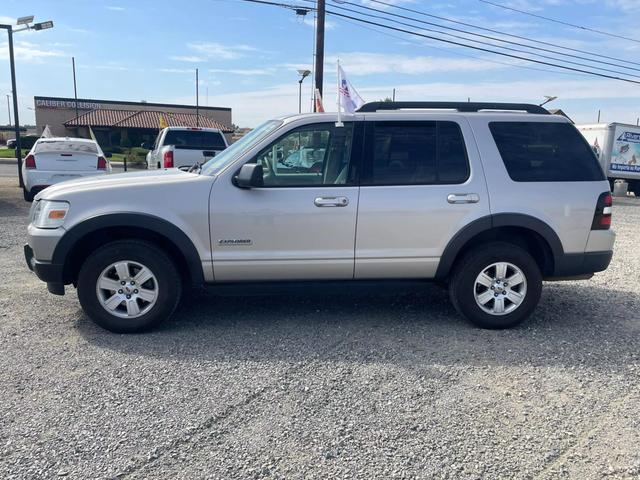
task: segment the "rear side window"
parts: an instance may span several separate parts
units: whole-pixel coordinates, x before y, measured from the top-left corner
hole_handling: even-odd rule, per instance
[[[38,154],[47,153],[82,153],[97,154],[98,152],[96,143],[90,142],[81,142],[70,140],[41,141],[35,145],[34,153]]]
[[[518,122],[490,122],[489,127],[509,175],[515,182],[599,181],[604,179],[604,175],[592,150],[581,135],[572,125],[564,123]]]
[[[218,132],[213,132],[193,130],[169,130],[166,135],[164,141],[164,145],[174,145],[177,149],[218,150],[222,150],[226,148],[222,134]]]
[[[462,133],[457,123],[445,121],[401,122],[370,122],[367,126],[365,158],[362,185],[418,185],[441,184],[457,184],[465,182],[469,176],[469,166]]]

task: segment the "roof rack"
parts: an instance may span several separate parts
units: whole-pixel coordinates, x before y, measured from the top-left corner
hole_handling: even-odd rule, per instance
[[[356,112],[373,112],[381,110],[422,109],[429,109],[456,110],[460,112],[477,112],[483,110],[522,111],[534,114],[550,114],[547,110],[540,106],[532,104],[516,103],[467,102],[423,102],[417,101],[385,102],[367,102],[359,108]]]

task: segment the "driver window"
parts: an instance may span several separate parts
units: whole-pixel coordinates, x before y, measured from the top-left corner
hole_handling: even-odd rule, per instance
[[[258,154],[256,162],[263,166],[264,182],[264,187],[277,186],[301,186],[346,184],[350,157],[353,127],[353,123],[345,123],[344,127],[337,127],[332,123],[324,123],[310,125],[293,130],[289,132]]]

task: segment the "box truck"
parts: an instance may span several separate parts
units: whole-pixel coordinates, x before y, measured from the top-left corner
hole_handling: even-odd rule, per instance
[[[615,179],[622,179],[628,182],[628,190],[634,192],[636,196],[640,197],[640,126],[620,123],[575,125],[591,146],[599,160],[612,186]]]

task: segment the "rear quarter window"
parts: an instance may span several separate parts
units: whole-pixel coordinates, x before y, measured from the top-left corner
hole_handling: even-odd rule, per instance
[[[565,123],[523,122],[489,122],[489,128],[511,180],[522,182],[599,181],[605,179],[604,174],[592,150],[582,136],[573,125]]]
[[[179,149],[191,149],[204,150],[208,149],[215,150],[224,150],[226,146],[222,133],[218,132],[191,130],[171,130],[167,132],[164,141],[164,145],[173,145]]]

